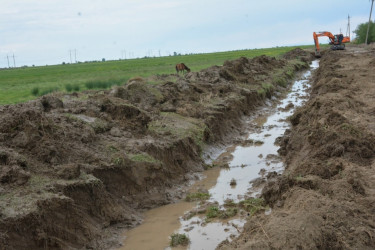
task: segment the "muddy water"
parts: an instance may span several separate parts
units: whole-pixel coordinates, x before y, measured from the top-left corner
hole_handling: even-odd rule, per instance
[[[253,186],[254,180],[261,179],[271,172],[282,173],[283,165],[277,153],[278,147],[275,143],[276,138],[282,135],[289,125],[285,119],[294,112],[295,107],[302,105],[308,95],[307,91],[311,74],[311,69],[303,74],[294,82],[288,95],[276,104],[270,101],[266,107],[259,110],[246,121],[248,135],[242,141],[223,150],[218,149],[211,151],[210,159],[228,159],[229,168],[225,169],[216,168],[205,172],[206,178],[194,184],[191,190],[202,189],[208,189],[211,196],[210,202],[216,202],[221,206],[227,198],[236,202],[249,197],[257,197],[260,193],[262,185]],[[144,222],[140,226],[125,233],[124,247],[120,249],[169,249],[169,236],[175,233],[184,233],[190,238],[191,242],[187,248],[172,248],[176,249],[215,249],[219,243],[226,239],[230,241],[239,234],[246,220],[247,214],[242,214],[231,220],[206,223],[204,216],[195,216],[187,220],[182,219],[184,213],[191,210],[199,205],[192,202],[180,202],[151,210],[146,213]],[[319,66],[318,61],[314,61],[310,66],[313,71]],[[234,179],[237,185],[229,185]]]

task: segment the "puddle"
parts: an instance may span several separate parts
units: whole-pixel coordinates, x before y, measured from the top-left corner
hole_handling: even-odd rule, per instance
[[[318,68],[319,63],[317,59],[311,63],[311,69],[302,74],[294,83],[288,95],[275,106],[270,103],[264,108],[260,109],[246,121],[249,134],[239,145],[232,145],[224,150],[215,149],[210,152],[210,159],[227,159],[229,168],[215,168],[205,172],[206,178],[193,185],[192,190],[207,189],[211,196],[209,202],[216,202],[219,206],[223,205],[225,200],[229,199],[237,202],[250,197],[256,197],[260,194],[262,185],[253,185],[254,181],[265,178],[267,174],[272,172],[281,173],[283,169],[283,164],[279,158],[277,151],[279,146],[275,145],[276,138],[283,135],[285,130],[290,126],[285,119],[293,113],[295,108],[302,105],[308,97],[307,91],[312,70]],[[146,213],[143,224],[125,233],[124,245],[121,249],[171,249],[168,245],[170,236],[174,233],[186,234],[191,241],[189,247],[181,247],[172,249],[202,249],[207,250],[216,248],[224,239],[230,241],[240,233],[248,215],[244,213],[226,221],[213,221],[206,224],[204,216],[194,216],[187,220],[182,219],[183,214],[198,206],[193,202],[180,202],[151,210]],[[267,210],[264,214],[271,214],[272,210]],[[230,185],[234,179],[237,185]]]

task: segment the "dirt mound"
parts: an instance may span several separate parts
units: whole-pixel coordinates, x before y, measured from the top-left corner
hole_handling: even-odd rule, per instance
[[[288,166],[285,173],[267,184],[262,193],[263,197],[273,209],[271,215],[260,214],[251,218],[240,237],[230,244],[222,244],[221,249],[237,248],[242,249],[287,249],[291,248],[308,249],[375,249],[375,212],[374,208],[375,200],[375,167],[374,163],[375,153],[375,120],[374,116],[375,104],[372,99],[375,95],[375,86],[370,79],[374,79],[375,72],[367,66],[373,59],[370,53],[354,53],[350,51],[328,51],[321,59],[320,66],[315,76],[311,99],[290,118],[293,127],[280,139],[281,143],[280,154],[284,155]]]
[[[183,194],[177,186],[187,184],[189,173],[203,170],[204,165],[201,155],[204,144],[231,140],[239,133],[242,116],[263,103],[272,93],[271,89],[286,90],[278,81],[288,82],[288,74],[308,65],[300,61],[289,61],[263,56],[253,59],[242,58],[198,72],[190,72],[184,76],[162,75],[145,79],[139,78],[131,79],[127,85],[116,87],[109,91],[90,91],[72,94],[55,93],[24,104],[0,106],[0,232],[0,245],[10,249],[51,248],[55,249],[82,248],[104,249],[114,244],[109,235],[115,235],[116,226],[133,227],[141,221],[139,211],[172,202]]]
[[[310,61],[314,59],[314,54],[305,50],[299,49],[301,48],[297,48],[295,49],[290,51],[286,53],[282,56],[285,59],[291,60],[294,59],[299,59],[305,61]]]

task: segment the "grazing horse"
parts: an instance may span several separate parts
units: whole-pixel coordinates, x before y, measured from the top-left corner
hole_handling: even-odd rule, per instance
[[[184,63],[179,63],[181,64],[177,64],[175,67],[178,74],[181,70],[183,72],[184,74],[186,69],[187,72],[190,72],[190,68],[187,67]]]

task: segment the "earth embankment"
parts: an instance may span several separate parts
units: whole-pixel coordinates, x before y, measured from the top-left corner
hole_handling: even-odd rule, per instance
[[[287,165],[284,173],[267,184],[261,195],[272,208],[272,213],[268,215],[259,213],[249,219],[240,237],[231,243],[223,243],[220,249],[375,249],[375,243],[375,124],[375,50],[350,47],[345,51],[329,51],[324,54],[320,62],[320,66],[315,75],[310,99],[304,106],[298,109],[290,119],[292,126],[281,139],[281,147],[279,152],[285,159]]]

